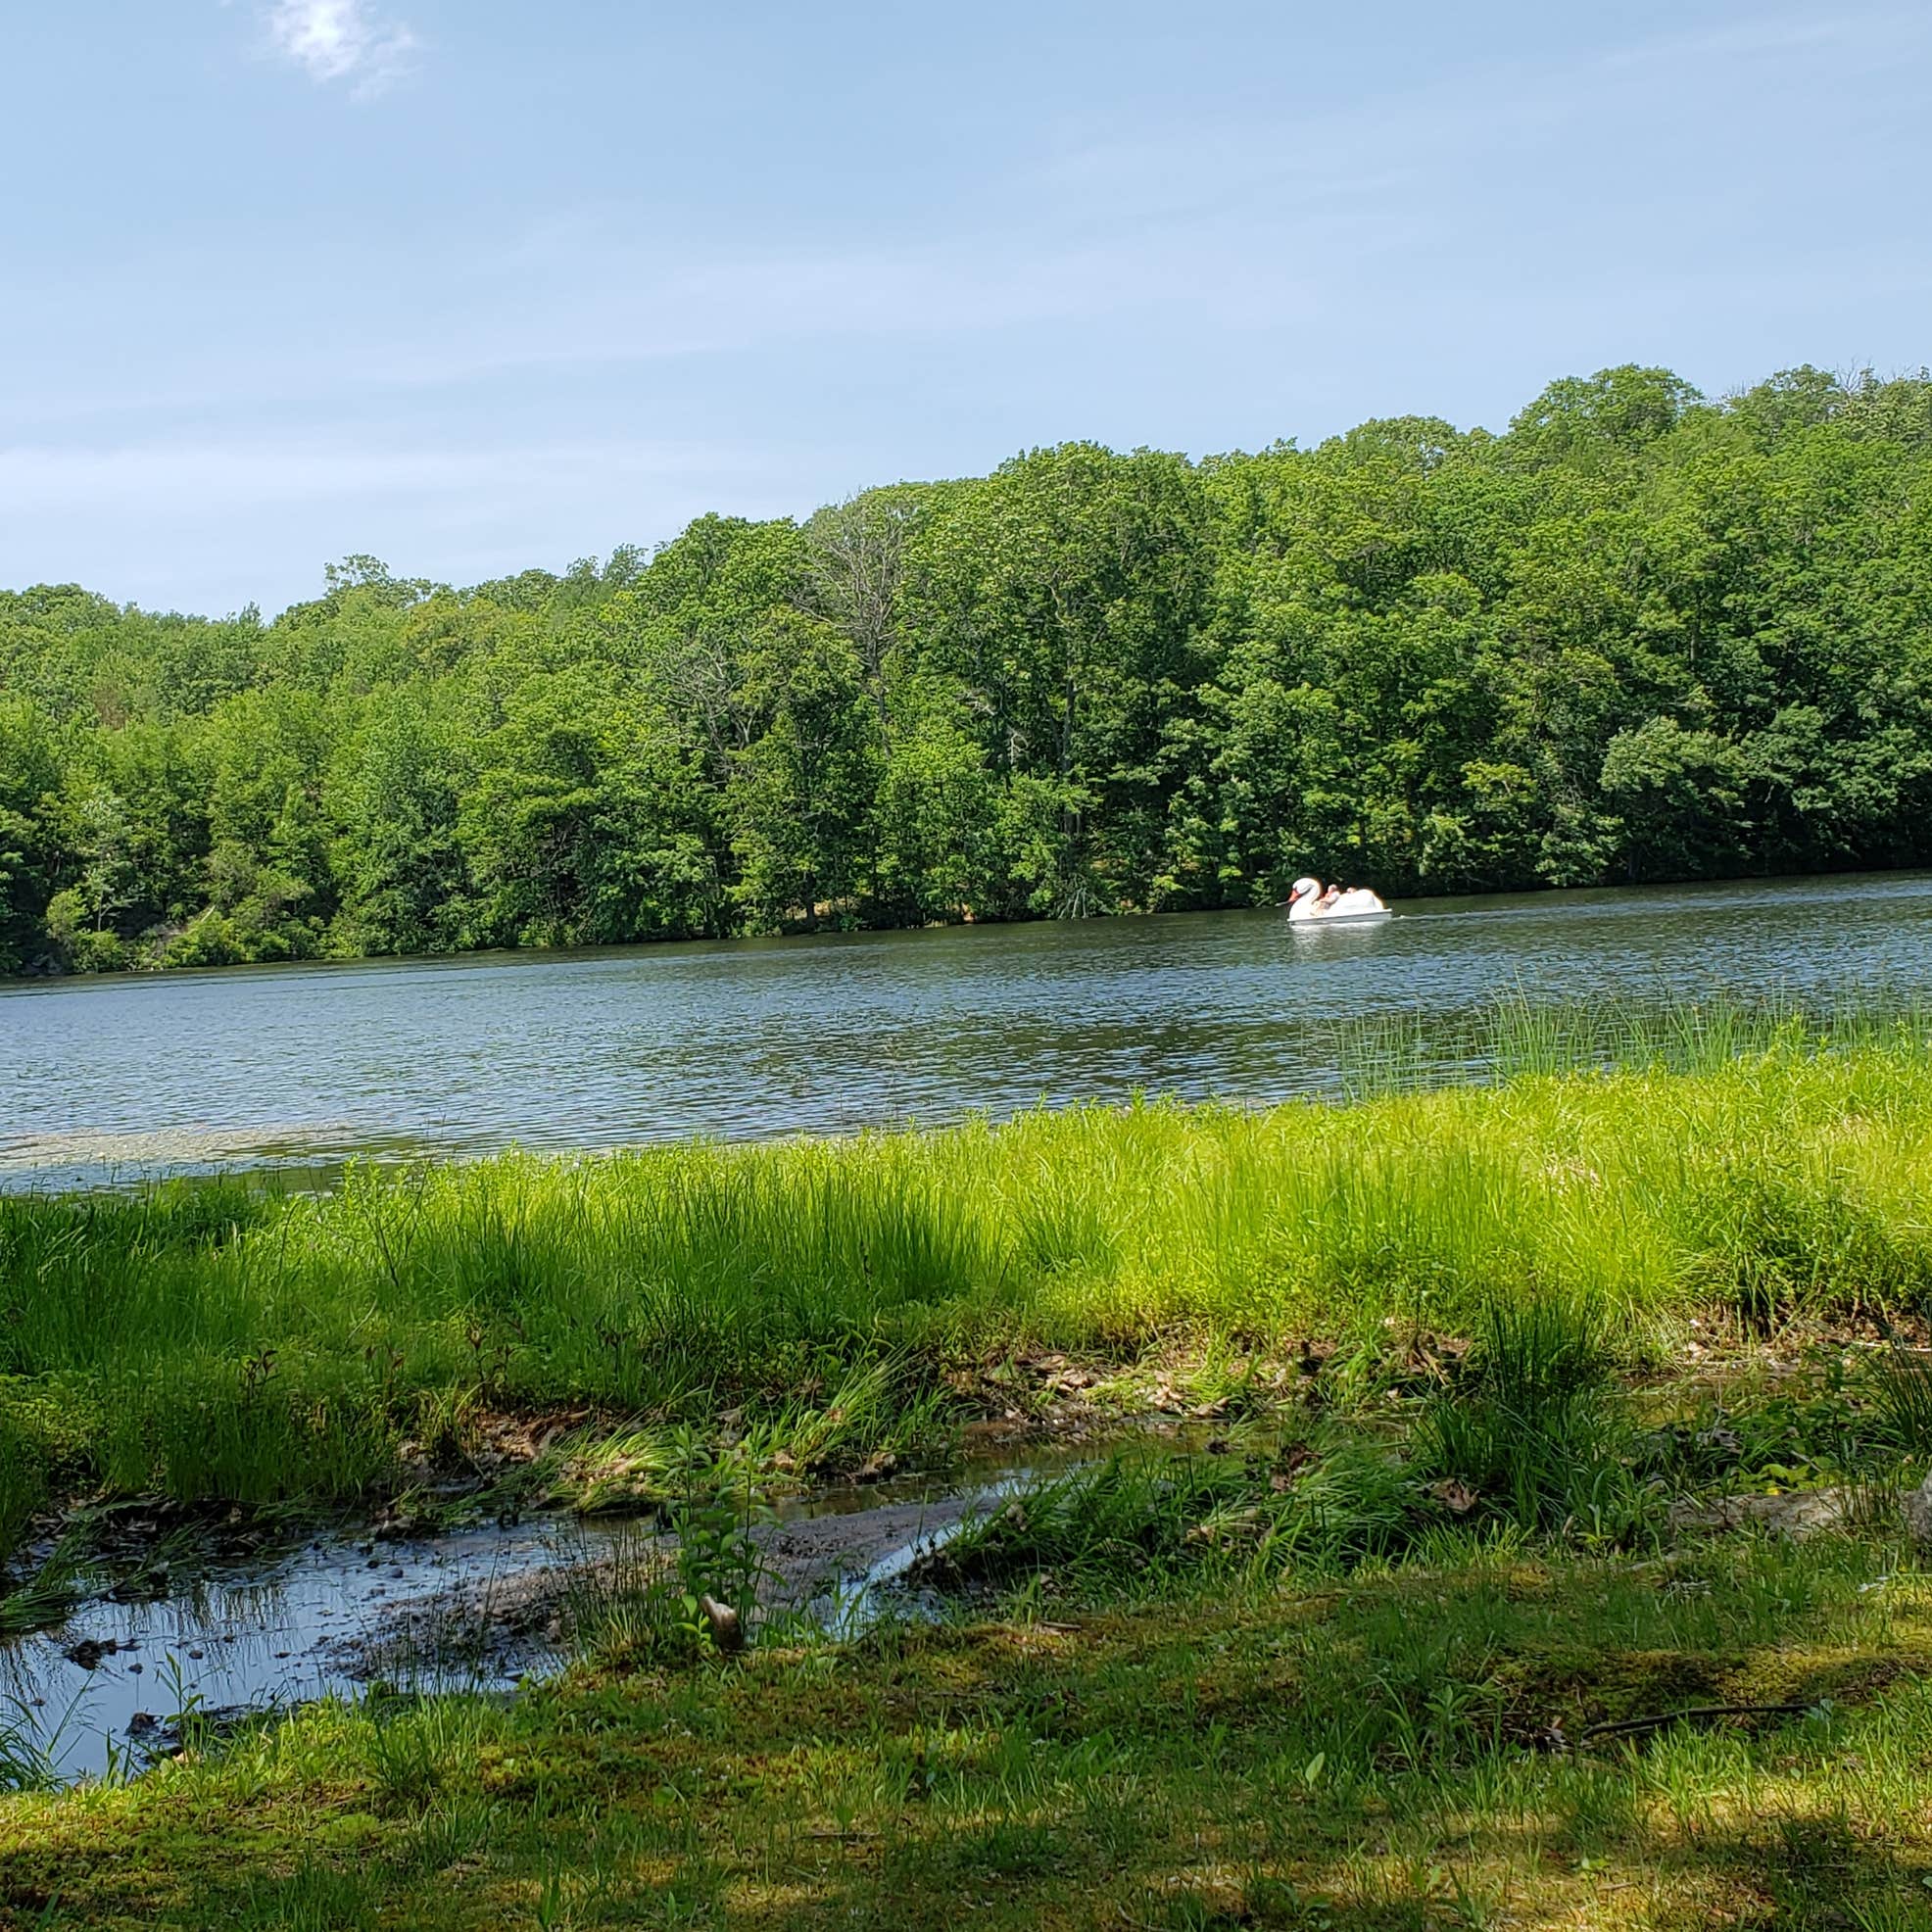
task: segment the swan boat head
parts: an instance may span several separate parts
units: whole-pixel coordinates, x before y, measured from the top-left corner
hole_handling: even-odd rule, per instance
[[[1296,880],[1287,899],[1289,921],[1298,926],[1379,922],[1389,919],[1389,910],[1377,894],[1368,889],[1353,888],[1344,892],[1336,886],[1325,896],[1321,882],[1310,875]]]

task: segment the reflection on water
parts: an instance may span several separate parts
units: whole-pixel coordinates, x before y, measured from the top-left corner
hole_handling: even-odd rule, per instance
[[[1219,914],[455,959],[234,970],[156,978],[0,987],[0,1184],[72,1185],[167,1170],[328,1164],[358,1153],[474,1152],[509,1144],[590,1147],[700,1134],[730,1137],[827,1132],[1144,1091],[1261,1100],[1330,1087],[1338,1026],[1397,1016],[1451,1024],[1514,991],[1538,1001],[1774,994],[1826,1001],[1855,987],[1932,992],[1932,875],[1871,877],[1409,901],[1389,923],[1355,929],[1292,929],[1280,913]]]
[[[631,1570],[653,1521],[548,1515],[394,1541],[339,1532],[263,1554],[225,1555],[175,1545],[173,1566],[135,1572],[158,1593],[151,1599],[100,1586],[51,1626],[0,1643],[0,1729],[16,1722],[44,1746],[56,1776],[72,1782],[174,1747],[183,1711],[213,1722],[335,1695],[358,1696],[376,1678],[409,1689],[504,1689],[560,1664],[558,1612],[579,1572]],[[1093,1450],[1050,1443],[967,1456],[958,1468],[784,1499],[755,1533],[764,1551],[766,1602],[800,1610],[838,1635],[857,1635],[922,1553],[938,1545],[968,1516],[1026,1484],[1090,1461]],[[1172,1428],[1125,1445],[1121,1453],[1156,1456],[1194,1446],[1197,1436]]]
[[[485,1599],[502,1580],[569,1563],[585,1543],[547,1521],[511,1529],[463,1532],[400,1546],[328,1538],[273,1558],[218,1562],[200,1568],[160,1601],[126,1603],[102,1596],[76,1610],[56,1628],[0,1645],[0,1698],[29,1718],[64,1778],[91,1776],[164,1742],[164,1728],[184,1707],[210,1716],[361,1691],[361,1645],[374,1628],[400,1622],[411,1600],[467,1585]],[[419,1653],[418,1681],[481,1687],[512,1681],[522,1660],[505,1649],[465,1649],[444,1642],[441,1628]]]

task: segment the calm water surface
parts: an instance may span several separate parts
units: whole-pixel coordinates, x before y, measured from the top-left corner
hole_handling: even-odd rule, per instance
[[[438,960],[225,970],[160,978],[0,985],[0,1185],[67,1186],[182,1168],[331,1164],[354,1154],[472,1153],[506,1145],[594,1147],[698,1134],[741,1137],[946,1118],[1146,1091],[1259,1100],[1332,1087],[1338,1033],[1349,1022],[1405,1016],[1447,1023],[1518,990],[1533,999],[1782,994],[1821,1002],[1858,989],[1932,997],[1932,874],[1408,901],[1384,926],[1294,932],[1280,913],[1233,913]]]

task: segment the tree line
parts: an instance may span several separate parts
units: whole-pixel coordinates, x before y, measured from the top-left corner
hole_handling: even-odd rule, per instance
[[[454,590],[357,556],[327,570],[325,594],[273,619],[150,613],[67,585],[0,594],[0,970],[103,970],[1271,903],[1305,870],[1405,894],[1932,863],[1932,378],[1791,372],[1714,402],[1666,370],[1627,366],[1553,383],[1498,435],[1416,417],[1373,421],[1306,452],[1290,444],[1205,459],[1074,444],[1023,454],[984,478],[875,489],[799,521],[702,516],[663,547]]]

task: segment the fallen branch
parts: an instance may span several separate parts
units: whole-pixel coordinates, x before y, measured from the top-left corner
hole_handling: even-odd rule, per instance
[[[1759,1715],[1807,1715],[1817,1708],[1815,1703],[1777,1703],[1773,1704],[1740,1704],[1694,1708],[1592,1724],[1579,1731],[1572,1748],[1580,1749],[1593,1742],[1604,1739],[1637,1734],[1678,1722],[1709,1721],[1731,1717]]]

